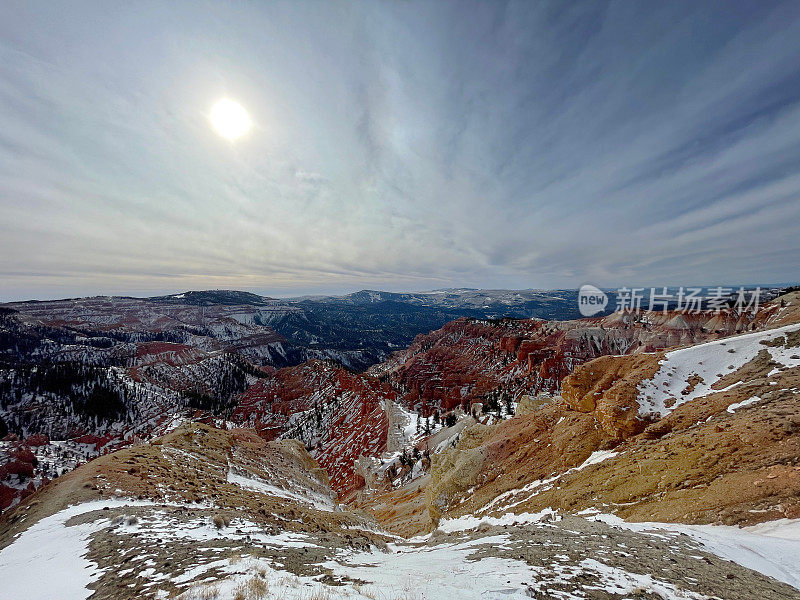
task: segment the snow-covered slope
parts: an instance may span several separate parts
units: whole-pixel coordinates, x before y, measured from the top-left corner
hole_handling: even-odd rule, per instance
[[[0,553],[0,597],[33,600],[87,600],[94,593],[117,600],[179,598],[183,600],[263,600],[268,598],[345,600],[406,599],[448,600],[455,598],[486,600],[541,598],[591,599],[649,597],[665,600],[749,600],[753,598],[772,600],[797,598],[797,565],[788,560],[776,564],[765,556],[798,552],[797,541],[720,528],[678,529],[648,523],[636,528],[577,518],[520,519],[494,524],[486,522],[476,529],[387,544],[378,536],[364,538],[366,547],[348,547],[346,536],[357,537],[356,530],[322,534],[312,529],[292,531],[270,529],[242,514],[217,529],[209,519],[188,516],[191,505],[163,505],[147,500],[116,499],[74,505],[32,525]]]
[[[800,344],[771,344],[775,340],[800,331],[800,325],[789,325],[779,328],[735,336],[668,352],[660,363],[659,371],[650,379],[643,381],[639,386],[638,400],[641,416],[664,416],[682,404],[715,392],[723,391],[742,384],[742,379],[726,385],[719,385],[724,377],[733,373],[755,359],[759,353],[765,353],[770,361],[775,362],[775,369],[800,367]]]

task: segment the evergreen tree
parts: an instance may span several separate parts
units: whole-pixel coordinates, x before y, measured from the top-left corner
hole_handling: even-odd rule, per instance
[[[507,414],[512,417],[515,413],[512,399],[510,395],[506,394],[506,400]]]

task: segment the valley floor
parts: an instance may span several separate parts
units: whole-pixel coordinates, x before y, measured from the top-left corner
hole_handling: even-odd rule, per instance
[[[488,518],[477,524],[460,519],[444,522],[429,536],[403,540],[387,535],[375,545],[351,544],[323,533],[279,531],[240,518],[214,525],[215,507],[117,499],[92,501],[67,508],[30,526],[0,553],[0,599],[53,600],[173,598],[188,600],[286,598],[301,600],[340,599],[433,599],[584,598],[745,599],[800,598],[800,521],[781,521],[751,528],[644,523],[630,524],[608,515],[560,517],[551,511],[535,514]]]

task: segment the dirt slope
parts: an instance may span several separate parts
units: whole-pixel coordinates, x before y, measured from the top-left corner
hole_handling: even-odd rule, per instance
[[[290,530],[340,531],[344,525],[361,522],[336,509],[335,496],[329,485],[327,475],[299,442],[293,440],[266,442],[251,430],[242,429],[222,430],[192,422],[146,444],[118,451],[94,460],[44,486],[0,518],[0,549],[30,524],[75,504],[101,499],[131,498],[163,504],[196,505],[199,512],[232,516],[240,513],[259,523],[271,523]]]

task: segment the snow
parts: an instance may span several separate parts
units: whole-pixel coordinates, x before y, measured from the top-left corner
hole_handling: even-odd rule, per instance
[[[306,495],[281,488],[276,486],[256,479],[235,474],[230,469],[227,476],[228,483],[232,483],[244,489],[258,492],[298,502],[302,504],[311,505],[317,509],[330,512],[335,510],[335,505],[332,499],[319,494],[308,491]]]
[[[792,358],[798,354],[797,348],[771,347],[764,345],[761,341],[771,341],[787,333],[800,330],[800,325],[794,324],[779,328],[731,337],[668,352],[660,363],[659,369],[652,379],[644,381],[639,385],[638,402],[641,416],[655,415],[661,418],[682,404],[717,391],[712,387],[722,376],[735,371],[754,358],[762,350],[767,350],[774,361],[786,367],[800,367],[800,359]],[[701,379],[690,392],[684,393],[693,375]],[[666,402],[673,398],[674,404],[667,408]]]
[[[760,535],[770,537],[774,537],[791,540],[796,540],[800,542],[800,519],[780,519],[762,523],[744,528],[746,531]]]
[[[398,403],[393,403],[399,421],[405,424],[402,429],[402,438],[401,447],[409,447],[418,441],[426,437],[434,434],[443,428],[442,424],[435,424],[432,417],[427,420],[431,430],[425,434],[425,427],[426,419],[422,418],[418,413],[408,410]]]
[[[585,570],[593,571],[599,575],[598,585],[588,587],[604,591],[609,594],[615,594],[624,595],[643,590],[654,592],[658,597],[668,600],[681,600],[685,599],[702,600],[707,598],[707,596],[691,591],[680,590],[673,585],[656,579],[652,575],[632,573],[619,568],[610,566],[593,559],[584,559],[579,565]]]
[[[344,585],[324,587],[309,577],[300,577],[274,569],[273,565],[263,560],[251,559],[224,568],[231,576],[206,588],[216,590],[220,598],[230,597],[236,588],[257,572],[271,590],[280,590],[280,597],[293,600],[321,597],[331,600],[377,598],[417,598],[431,600],[448,600],[455,598],[470,600],[526,599],[538,592],[541,596],[577,599],[585,596],[585,590],[601,590],[622,595],[645,589],[654,592],[666,600],[705,600],[706,596],[691,591],[681,590],[651,574],[634,573],[607,565],[597,559],[585,559],[578,564],[556,562],[551,564],[533,565],[521,560],[489,556],[474,560],[475,552],[487,547],[498,548],[507,547],[511,540],[506,533],[435,546],[407,544],[389,544],[390,552],[358,552],[344,555],[322,563]],[[553,583],[573,582],[578,588],[576,594],[552,590]],[[193,600],[203,597],[203,587],[185,597]]]
[[[420,427],[418,423],[420,418],[416,412],[411,412],[404,409],[401,405],[397,404],[398,409],[404,416],[406,424],[403,430],[404,445],[408,444],[413,439],[419,437],[417,432]]]
[[[732,404],[727,407],[727,412],[734,413],[737,409],[745,407],[759,402],[761,398],[757,396],[754,396],[750,398],[741,402],[736,403]]]
[[[178,573],[160,573],[152,560],[141,563],[157,597],[166,597],[155,590],[167,581],[184,587],[214,570],[222,574],[222,578],[207,584],[195,583],[183,597],[192,600],[210,596],[204,592],[215,589],[219,598],[233,598],[237,589],[256,578],[288,600],[306,600],[318,595],[332,600],[406,597],[447,600],[454,598],[473,600],[525,599],[537,593],[550,597],[555,582],[576,585],[574,593],[560,592],[558,598],[583,598],[586,590],[600,590],[622,596],[646,589],[665,599],[704,600],[705,596],[689,590],[682,590],[658,578],[658,574],[637,573],[603,563],[599,556],[571,563],[565,555],[551,564],[532,564],[512,558],[483,556],[477,561],[475,552],[488,548],[511,548],[512,538],[502,529],[499,534],[432,544],[422,539],[389,544],[389,552],[341,550],[321,564],[344,583],[340,586],[327,586],[309,576],[296,576],[284,570],[271,558],[244,557],[235,561],[215,556]],[[275,535],[263,534],[263,528],[239,518],[218,531],[205,519],[177,522],[162,507],[151,502],[120,499],[89,502],[68,508],[31,526],[0,553],[0,598],[24,598],[28,600],[85,600],[94,592],[86,587],[99,578],[98,567],[86,558],[89,535],[104,528],[115,528],[115,534],[133,536],[145,547],[154,544],[169,544],[177,540],[237,539],[244,545],[263,543],[272,548],[309,547],[304,535],[286,532]],[[689,535],[710,552],[800,588],[800,565],[795,561],[800,549],[800,520],[781,520],[746,528],[650,523],[627,523],[612,515],[597,515],[590,518],[648,535]],[[539,523],[546,519],[559,520],[553,509],[547,509],[540,512],[479,519],[470,516],[444,521],[438,529],[445,532],[460,532],[483,524],[505,526]],[[69,518],[106,507],[116,508],[128,506],[152,506],[156,508],[132,524],[102,517],[91,523],[66,527]],[[44,576],[20,577],[20,573],[48,574]]]
[[[176,414],[168,416],[164,424],[157,433],[159,437],[162,436],[173,431],[185,423],[189,422],[188,418],[184,416]]]
[[[438,530],[448,533],[473,529],[483,525],[496,526],[537,523],[548,517],[554,520],[559,520],[555,510],[547,508],[539,512],[535,513],[526,513],[516,514],[509,512],[500,517],[487,517],[489,516],[478,517],[467,515],[454,519],[446,519],[439,522]]]
[[[503,504],[506,500],[510,500],[522,494],[527,494],[521,499],[509,504],[505,504],[504,508],[508,509],[518,505],[527,500],[540,491],[544,491],[550,489],[552,483],[561,477],[557,475],[546,479],[533,481],[520,488],[513,489],[505,492],[497,496],[489,503],[478,511],[481,512],[487,512],[495,506]]]
[[[229,564],[229,560],[225,560],[223,559],[201,564],[184,572],[182,575],[172,578],[172,582],[176,584],[189,583],[202,574],[212,569],[225,567]]]
[[[227,527],[217,528],[210,519],[201,517],[188,521],[181,521],[162,511],[157,510],[146,516],[139,516],[136,523],[131,525],[123,524],[118,525],[118,533],[135,536],[141,539],[149,540],[154,544],[177,540],[201,542],[223,539],[250,543],[259,543],[267,546],[305,548],[314,546],[304,534],[287,532],[276,534],[266,534],[261,526],[245,519],[233,519]]]
[[[800,563],[797,559],[800,554],[800,519],[791,520],[785,519],[743,528],[715,525],[691,525],[647,522],[639,523],[630,523],[610,514],[599,514],[588,518],[595,520],[602,521],[614,526],[638,532],[665,531],[676,534],[685,534],[702,544],[705,549],[722,558],[729,560],[800,589]]]
[[[178,505],[128,499],[94,501],[71,506],[32,525],[0,552],[0,599],[24,598],[28,600],[85,600],[94,592],[86,587],[98,579],[101,574],[96,564],[86,558],[90,536],[101,529],[115,527],[118,534],[132,536],[147,543],[157,545],[176,540],[187,540],[201,542],[223,538],[249,544],[260,543],[273,548],[304,548],[315,547],[304,534],[284,532],[274,535],[265,534],[262,527],[243,519],[234,519],[228,527],[218,529],[207,519],[200,518],[187,522],[179,522],[160,509],[137,517],[135,524],[102,518],[90,523],[67,526],[67,521],[76,516],[105,508],[182,506]],[[199,565],[176,578],[176,583],[187,582],[196,576],[218,565],[219,560]],[[154,571],[148,575],[151,580],[162,580],[168,577]],[[30,577],[20,575],[27,573],[38,575]]]
[[[592,453],[581,465],[572,468],[564,472],[545,479],[532,481],[520,488],[513,489],[505,492],[497,496],[489,503],[478,511],[481,513],[486,513],[494,507],[500,505],[507,501],[515,500],[504,505],[504,508],[509,509],[521,504],[540,492],[549,490],[554,482],[567,475],[583,469],[587,467],[615,457],[619,453],[609,450],[604,451],[599,450]],[[517,497],[524,494],[519,500]]]
[[[30,600],[84,600],[94,593],[86,587],[100,576],[95,564],[85,557],[88,550],[88,541],[91,534],[109,525],[108,519],[80,525],[66,526],[66,522],[72,517],[104,508],[130,505],[141,506],[151,503],[129,500],[105,500],[75,505],[43,519],[34,524],[17,537],[12,544],[0,551],[0,598],[23,598]],[[37,576],[21,576],[21,574],[31,574]]]
[[[474,544],[465,543],[452,546],[416,549],[393,554],[375,553],[358,553],[344,565],[332,562],[323,565],[332,569],[335,574],[372,582],[364,587],[365,596],[395,598],[411,598],[476,600],[523,599],[528,597],[525,584],[534,576],[533,569],[524,562],[491,557],[485,557],[478,561],[470,561],[466,559],[474,550]],[[484,538],[486,544],[498,540]]]
[[[591,465],[597,464],[611,458],[615,457],[619,453],[609,450],[599,450],[592,453],[582,464],[575,468],[567,471],[567,473],[581,470]]]

